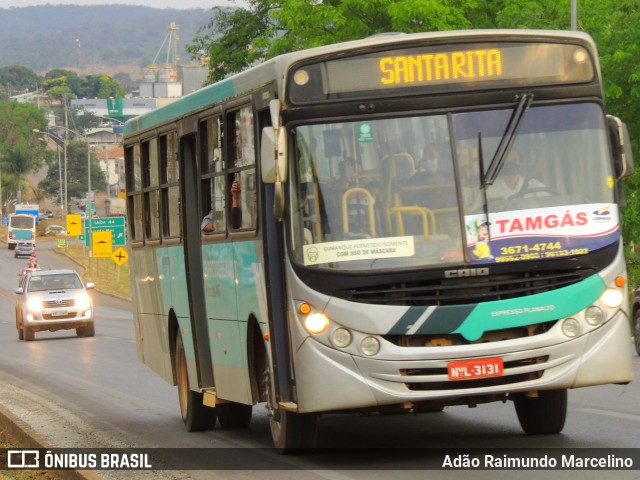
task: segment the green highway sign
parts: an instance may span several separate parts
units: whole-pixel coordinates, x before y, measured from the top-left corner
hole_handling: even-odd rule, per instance
[[[92,229],[96,227],[111,227],[120,226],[125,227],[125,217],[120,216],[118,217],[111,217],[91,218],[91,225]],[[84,221],[85,229],[88,228],[88,221],[86,218]]]
[[[123,246],[126,244],[125,229],[125,217],[104,217],[102,218],[93,218],[89,220],[85,219],[84,222],[84,236],[85,246],[90,247],[91,245],[91,233],[95,231],[112,231],[112,246]]]

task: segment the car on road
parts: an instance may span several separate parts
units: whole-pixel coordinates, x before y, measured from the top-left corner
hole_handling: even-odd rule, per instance
[[[50,210],[44,210],[38,214],[41,220],[44,219],[49,219],[53,217],[53,212]]]
[[[21,241],[16,244],[14,252],[14,258],[30,257],[35,251],[35,244],[32,242]]]
[[[635,290],[632,309],[633,326],[634,344],[637,354],[640,355],[640,287]]]
[[[46,236],[61,235],[67,234],[66,233],[66,228],[62,226],[58,225],[50,225],[46,227],[45,232],[44,232]]]
[[[95,335],[95,327],[92,300],[88,290],[95,288],[95,284],[91,282],[84,283],[76,271],[72,269],[58,269],[54,270],[30,270],[26,272],[20,287],[15,290],[16,296],[15,312],[18,335],[19,340],[32,341],[35,337],[35,332],[44,331],[55,331],[65,329],[75,329],[78,336],[90,337]]]

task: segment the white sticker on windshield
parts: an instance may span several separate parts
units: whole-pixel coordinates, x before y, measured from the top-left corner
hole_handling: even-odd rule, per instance
[[[405,236],[401,237],[391,237],[376,239],[363,239],[320,243],[303,246],[304,262],[305,265],[313,265],[334,262],[338,262],[358,260],[365,260],[400,257],[409,257],[415,255],[414,240],[413,236]]]

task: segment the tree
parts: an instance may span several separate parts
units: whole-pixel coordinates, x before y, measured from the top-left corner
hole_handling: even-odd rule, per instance
[[[65,96],[69,98],[108,98],[110,97],[121,98],[125,95],[126,91],[122,85],[116,80],[105,74],[97,74],[81,77],[76,73],[72,71],[61,69],[53,69],[46,73],[43,80],[42,85],[49,96],[56,98],[62,98]]]
[[[89,98],[101,98],[105,99],[110,97],[121,98],[126,94],[125,90],[118,82],[108,75],[102,74],[98,74],[94,75],[89,75],[83,79],[82,90],[76,93],[78,97]]]
[[[6,199],[12,199],[17,197],[20,187],[24,187],[24,181],[27,173],[36,171],[42,164],[43,153],[46,147],[33,133],[33,129],[44,129],[47,123],[44,112],[33,105],[20,103],[12,101],[2,101],[0,105],[0,144],[0,159],[2,171],[2,205]]]
[[[87,142],[83,140],[69,140],[67,143],[67,173],[66,177],[67,183],[67,202],[74,198],[84,198],[85,194],[88,190],[88,154],[90,159],[91,173],[91,190],[105,191],[107,187],[107,183],[103,172],[100,168],[97,158],[94,152],[87,148]],[[47,176],[38,184],[38,188],[43,190],[58,201],[60,197],[60,175],[65,176],[64,171],[60,172],[57,163],[58,159],[56,154],[55,159],[50,156]]]
[[[55,84],[64,86],[73,92],[79,92],[82,85],[82,81],[79,75],[73,71],[59,68],[50,70],[43,76],[43,81],[48,82],[54,82]]]
[[[66,77],[59,77],[57,78],[47,79],[43,81],[42,86],[47,96],[55,99],[62,100],[66,98],[75,98],[76,96],[68,85]]]
[[[230,9],[214,6],[212,20],[200,30],[187,50],[196,59],[206,53],[209,58],[209,81],[213,82],[240,71],[257,61],[270,58],[283,53],[343,41],[359,39],[370,35],[392,31],[407,32],[467,28],[471,25],[466,15],[469,9],[476,5],[476,0],[350,0],[328,0],[324,1],[296,0],[281,2],[266,0],[248,0],[248,8]]]
[[[32,70],[26,67],[19,65],[11,65],[0,68],[0,84],[9,90],[11,94],[20,93],[27,91],[34,91],[38,88],[39,79],[38,75]]]

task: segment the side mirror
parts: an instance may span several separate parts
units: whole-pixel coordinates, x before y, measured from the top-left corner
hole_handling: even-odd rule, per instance
[[[87,290],[90,289],[94,289],[95,287],[95,283],[93,282],[87,282],[85,286],[85,287]]]
[[[271,127],[266,127],[262,130],[261,143],[261,174],[263,183],[273,184],[276,180],[276,165],[275,163],[276,159],[275,130]]]
[[[268,126],[262,129],[261,144],[261,165],[262,179],[264,183],[286,182],[288,175],[287,152],[287,141],[286,130],[281,127],[280,116],[280,111],[281,105],[279,100],[271,100],[269,106],[272,126]]]
[[[631,143],[626,124],[622,122],[619,118],[611,115],[607,115],[607,123],[609,136],[611,143],[615,170],[616,180],[632,175],[634,170],[632,154]]]
[[[22,287],[18,287],[20,288],[16,288],[14,292],[16,292],[14,293],[20,295],[24,294],[24,291]]]

